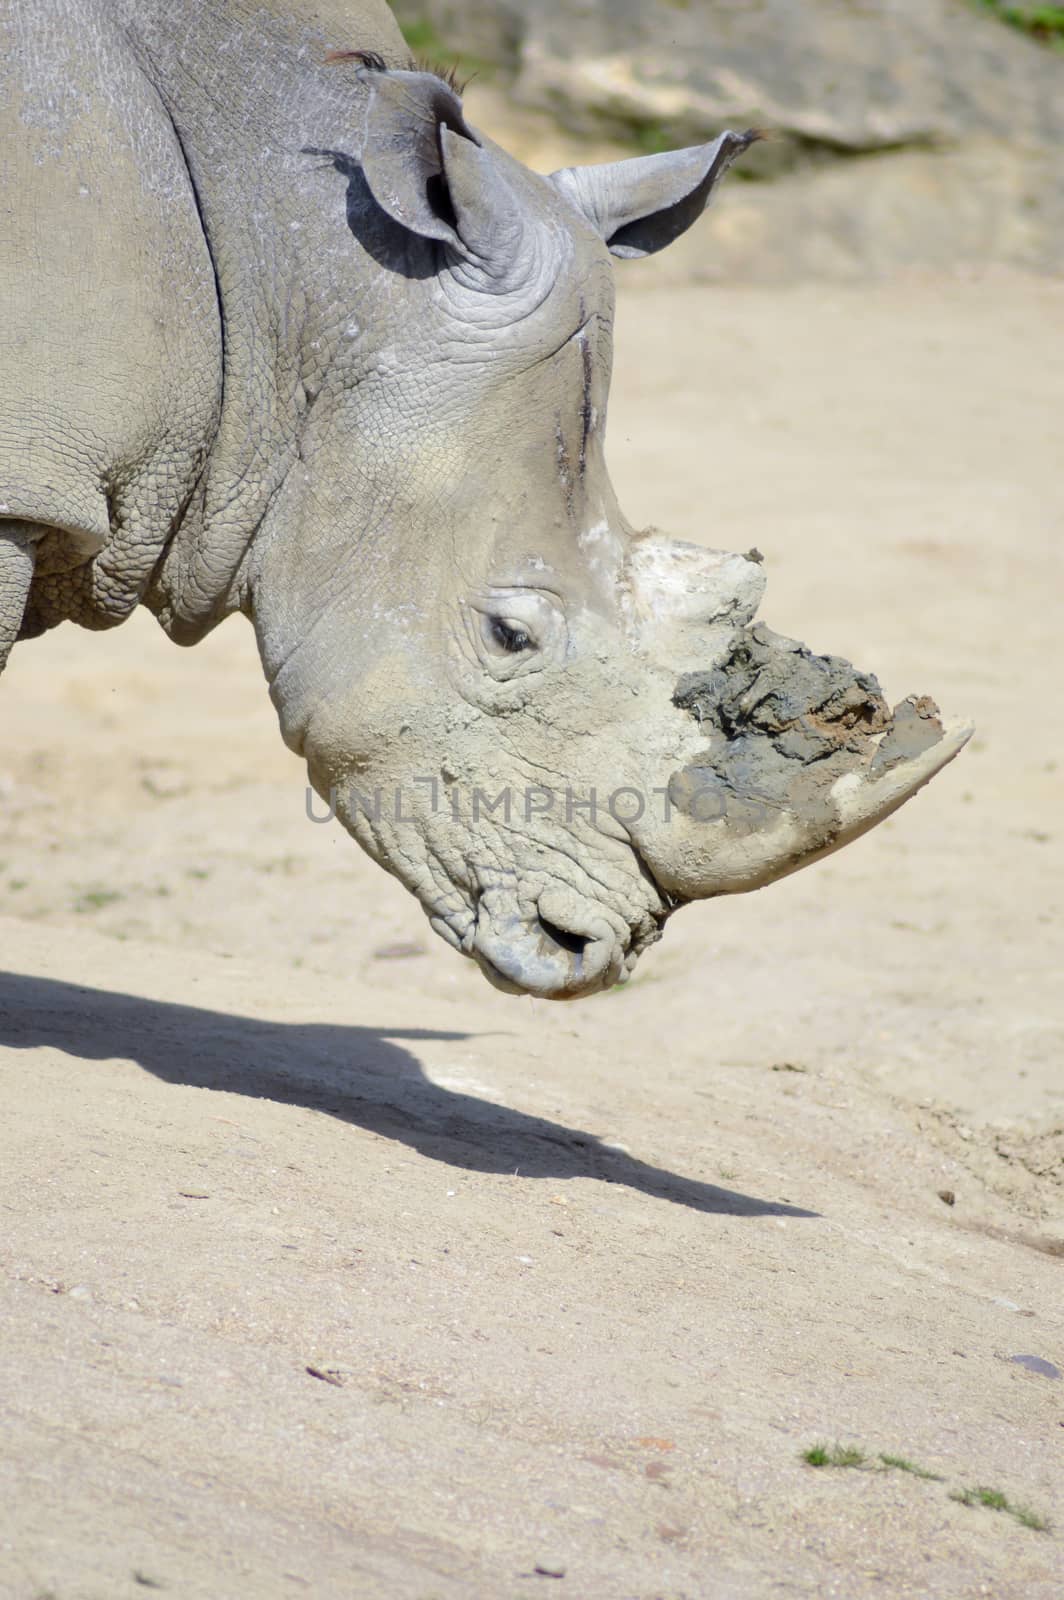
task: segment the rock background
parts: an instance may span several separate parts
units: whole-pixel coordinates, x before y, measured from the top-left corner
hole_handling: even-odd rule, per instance
[[[699,229],[667,255],[654,275],[778,280],[813,275],[852,277],[906,268],[981,267],[997,262],[1058,273],[1064,254],[1064,51],[1040,43],[967,0],[400,0],[395,8],[416,50],[434,57],[446,50],[476,75],[469,97],[474,117],[534,164],[643,151],[705,140],[725,127],[763,126],[772,136],[745,160],[716,211],[711,234]]]

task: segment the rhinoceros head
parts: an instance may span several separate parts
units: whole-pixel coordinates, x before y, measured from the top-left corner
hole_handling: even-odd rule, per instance
[[[727,133],[707,147],[539,177],[470,128],[454,91],[431,74],[366,70],[363,129],[349,152],[318,150],[360,285],[304,423],[300,462],[279,495],[259,549],[253,603],[263,656],[287,740],[306,756],[312,782],[363,846],[417,895],[436,930],[503,988],[560,999],[594,992],[622,979],[684,901],[758,887],[847,842],[897,806],[961,748],[966,732],[944,732],[930,701],[908,702],[892,719],[872,678],[778,638],[753,622],[764,584],[760,561],[631,532],[616,502],[603,457],[613,306],[611,254],[636,258],[665,246],[699,216],[717,179],[753,135]]]

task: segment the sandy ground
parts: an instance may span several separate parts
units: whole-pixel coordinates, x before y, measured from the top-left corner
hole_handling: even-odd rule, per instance
[[[567,1008],[502,997],[428,932],[416,904],[335,829],[306,821],[302,771],[280,744],[245,624],[235,619],[194,652],[176,651],[146,616],[105,638],[68,629],[18,650],[1,689],[0,983],[0,1595],[16,1600],[122,1600],[155,1588],[188,1600],[572,1596],[582,1600],[803,1596],[1058,1597],[1064,1590],[1064,1380],[1064,1073],[1060,643],[1064,286],[1000,278],[845,290],[645,292],[622,299],[612,437],[614,472],[631,515],[708,543],[766,552],[770,624],[877,670],[892,699],[916,689],[979,723],[971,749],[898,817],[841,855],[758,896],[685,910],[627,989]],[[817,1440],[910,1459],[937,1477],[803,1464]],[[969,1486],[989,1486],[1054,1524],[1041,1533],[1005,1512],[950,1499]]]

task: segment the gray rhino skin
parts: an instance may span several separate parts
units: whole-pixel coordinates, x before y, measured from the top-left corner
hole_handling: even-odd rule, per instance
[[[0,131],[5,215],[0,244],[0,666],[13,643],[67,620],[106,629],[145,603],[177,643],[192,644],[233,610],[251,617],[284,737],[359,843],[418,896],[435,929],[500,987],[559,999],[590,993],[622,979],[684,901],[759,887],[842,845],[891,812],[959,750],[968,730],[944,730],[930,701],[907,701],[891,719],[873,680],[753,625],[764,582],[758,561],[632,532],[617,505],[603,459],[613,304],[611,255],[635,258],[663,247],[698,218],[716,180],[750,137],[726,133],[708,147],[540,177],[469,127],[455,89],[413,64],[384,4],[330,0],[7,0],[0,7]],[[346,47],[362,59],[325,60]]]

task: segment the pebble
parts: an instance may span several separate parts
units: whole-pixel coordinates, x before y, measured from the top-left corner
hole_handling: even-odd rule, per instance
[[[344,1386],[351,1381],[355,1374],[353,1367],[345,1363],[329,1360],[323,1360],[307,1364],[305,1370],[311,1376],[330,1385],[339,1387]]]
[[[1020,1365],[1030,1371],[1051,1379],[1061,1379],[1064,1375],[1061,1370],[1051,1362],[1041,1357],[1029,1354],[1018,1354],[1009,1357],[1010,1362]]]

